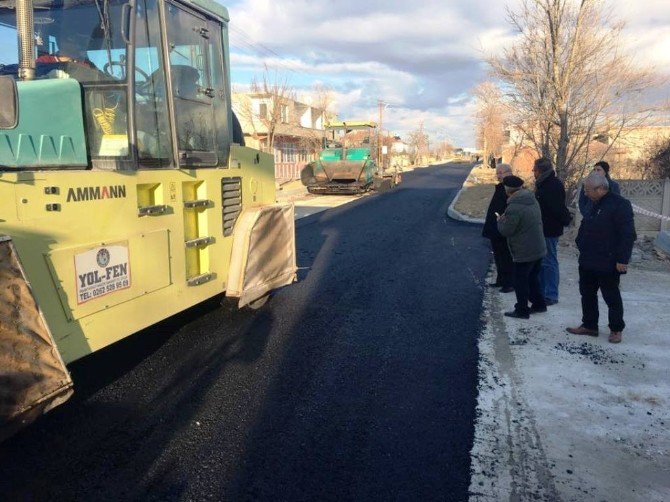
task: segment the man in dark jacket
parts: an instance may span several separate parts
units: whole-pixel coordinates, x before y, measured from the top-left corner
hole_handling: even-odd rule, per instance
[[[604,175],[607,179],[609,186],[609,192],[620,195],[620,189],[619,184],[610,177],[610,166],[608,162],[604,161],[598,161],[593,168],[593,172],[597,172]],[[578,205],[581,214],[583,216],[589,212],[593,205],[593,202],[585,195],[583,184],[580,190]]]
[[[542,220],[539,206],[532,193],[523,188],[523,180],[515,176],[506,176],[503,181],[508,197],[508,205],[505,213],[498,218],[498,230],[507,240],[514,263],[514,285],[517,302],[513,311],[505,312],[506,316],[517,318],[528,319],[531,313],[546,312],[546,303],[540,287],[539,277],[542,259],[546,253],[546,248],[542,230]],[[528,305],[529,299],[531,303],[530,309]]]
[[[578,327],[566,329],[569,333],[580,335],[598,336],[598,288],[609,309],[609,325],[611,332],[609,338],[610,343],[620,343],[625,325],[623,317],[623,305],[619,287],[620,275],[626,273],[636,235],[632,207],[629,201],[619,195],[609,191],[608,182],[605,176],[594,172],[587,177],[584,183],[585,193],[593,203],[591,210],[582,220],[576,240],[579,251],[579,284],[582,301],[582,324]]]
[[[547,249],[547,253],[543,260],[540,281],[544,296],[548,305],[557,304],[559,297],[559,287],[560,275],[557,254],[557,247],[559,238],[563,233],[563,228],[570,223],[571,217],[565,202],[566,196],[563,183],[557,177],[550,160],[546,158],[540,158],[535,161],[533,172],[536,180],[536,190],[535,194],[542,213],[543,230]]]
[[[506,240],[499,232],[497,226],[497,215],[503,214],[507,206],[507,196],[505,192],[505,188],[502,182],[503,178],[512,174],[512,169],[510,165],[502,163],[496,167],[496,174],[499,182],[496,187],[488,208],[484,225],[482,235],[490,240],[497,272],[497,277],[495,282],[489,285],[493,287],[500,287],[502,293],[513,292],[513,263]]]

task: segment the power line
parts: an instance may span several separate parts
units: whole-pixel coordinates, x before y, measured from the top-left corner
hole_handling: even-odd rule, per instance
[[[244,47],[238,45],[232,41],[230,45],[244,52],[251,53],[260,57],[280,60],[268,65],[273,66],[295,74],[301,74],[305,76],[309,75],[303,71],[290,67],[286,62],[286,58],[270,48],[260,43],[254,42],[252,38],[248,36],[245,32],[235,27],[231,26],[231,30],[239,41]]]
[[[252,38],[246,33],[240,29],[236,27],[231,26],[231,30],[244,38],[251,44],[261,49],[282,59],[283,57],[278,53],[272,49],[259,42],[254,42]]]

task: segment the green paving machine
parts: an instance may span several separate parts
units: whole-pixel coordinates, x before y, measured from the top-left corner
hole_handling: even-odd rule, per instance
[[[328,123],[326,127],[328,134],[324,142],[324,147],[318,159],[310,163],[302,170],[301,180],[311,194],[358,194],[371,190],[389,189],[401,182],[401,174],[394,169],[385,169],[379,158],[378,138],[375,122],[353,121]]]

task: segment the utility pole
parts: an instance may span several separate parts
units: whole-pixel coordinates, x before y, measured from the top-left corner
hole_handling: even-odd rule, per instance
[[[377,136],[377,140],[378,169],[380,176],[383,172],[383,159],[382,148],[383,132],[382,128],[383,124],[383,110],[390,105],[379,98],[378,100],[379,116],[379,120]]]
[[[378,170],[381,175],[381,169],[382,160],[382,149],[381,145],[382,139],[382,130],[383,110],[384,104],[382,100],[378,98],[379,118],[379,122],[377,132],[377,148],[378,152],[377,153]]]

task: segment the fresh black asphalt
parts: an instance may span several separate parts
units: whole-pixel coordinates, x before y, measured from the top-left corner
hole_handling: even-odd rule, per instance
[[[483,284],[489,256],[478,227],[449,220],[445,212],[471,166],[454,164],[406,173],[401,186],[298,221],[297,242],[300,282],[277,293],[261,311],[238,310],[218,298],[176,316],[71,366],[77,387],[76,397],[0,446],[0,500],[466,500],[476,405],[477,351]]]

